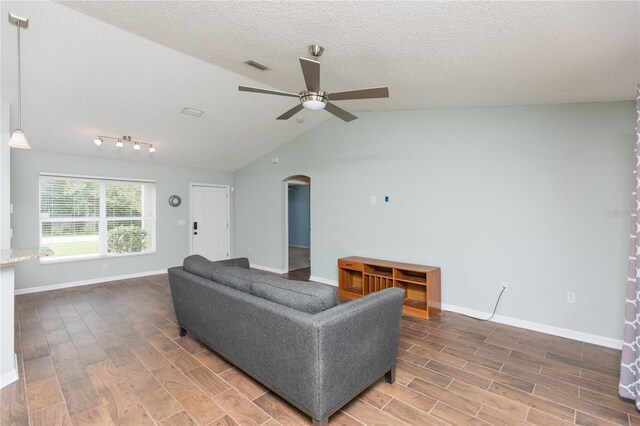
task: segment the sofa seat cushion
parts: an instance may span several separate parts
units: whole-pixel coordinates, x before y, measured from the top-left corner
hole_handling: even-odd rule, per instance
[[[314,314],[336,306],[337,302],[337,296],[335,287],[322,284],[290,280],[275,276],[260,275],[259,278],[254,280],[251,284],[251,294],[261,298],[305,312]]]
[[[235,266],[216,265],[218,266],[211,271],[210,279],[224,285],[250,294],[250,290],[252,281],[259,279],[260,275],[253,271]]]

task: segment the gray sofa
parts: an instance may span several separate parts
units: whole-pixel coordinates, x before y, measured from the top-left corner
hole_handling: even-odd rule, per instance
[[[384,374],[386,380],[392,384],[394,377],[404,291],[396,288],[380,291],[348,303],[337,305],[336,288],[321,284],[291,281],[275,276],[261,275],[249,270],[248,258],[211,262],[198,255],[186,258],[182,267],[175,267],[168,270],[173,302],[181,334],[192,333],[212,349],[311,417],[315,425],[326,425],[330,416]]]

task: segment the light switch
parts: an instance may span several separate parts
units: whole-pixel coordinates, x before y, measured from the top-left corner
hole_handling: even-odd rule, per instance
[[[183,220],[178,220],[178,226],[186,226],[186,220],[185,220],[181,219]]]
[[[370,201],[372,205],[375,204],[376,204],[376,196],[372,195],[370,199]]]

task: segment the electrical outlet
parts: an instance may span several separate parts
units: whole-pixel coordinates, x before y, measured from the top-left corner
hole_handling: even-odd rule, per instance
[[[576,303],[576,294],[573,292],[567,292],[567,302],[570,303]]]
[[[501,282],[500,290],[501,288],[501,291],[504,287],[504,292],[507,292],[509,288],[509,284],[505,282]]]

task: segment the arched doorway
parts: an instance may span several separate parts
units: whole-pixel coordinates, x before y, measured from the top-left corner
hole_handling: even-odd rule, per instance
[[[311,245],[310,202],[311,178],[304,175],[295,175],[282,180],[285,187],[284,206],[285,219],[284,228],[284,238],[285,270],[290,273],[294,273],[299,278],[310,275],[311,259],[310,253]]]

